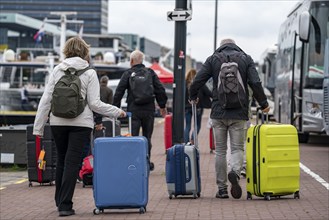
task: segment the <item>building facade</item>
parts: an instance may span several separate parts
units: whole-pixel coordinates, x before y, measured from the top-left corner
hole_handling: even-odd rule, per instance
[[[113,52],[122,60],[127,56],[127,52],[139,49],[144,52],[146,60],[151,62],[153,58],[159,58],[164,55],[161,44],[155,42],[151,40],[136,34],[108,34],[108,0],[16,0],[1,0],[0,5],[1,14],[8,14],[15,17],[13,24],[8,23],[7,19],[0,17],[0,31],[1,35],[0,42],[0,49],[31,48],[37,47],[44,48],[55,48],[58,53],[59,47],[59,34],[52,31],[46,30],[41,42],[36,43],[34,36],[42,25],[44,19],[47,18],[46,26],[48,26],[50,21],[60,20],[60,16],[52,14],[50,12],[76,12],[76,14],[67,15],[67,20],[73,20],[84,21],[83,34],[83,38],[96,50],[91,50],[91,54],[95,55],[100,53]],[[75,35],[80,31],[81,24],[77,24],[67,23],[66,29],[77,33],[72,35],[67,34],[67,37]],[[60,23],[53,23],[59,27]],[[14,31],[16,34],[9,34]],[[24,22],[21,21],[23,18]],[[31,20],[36,19],[36,21]]]
[[[97,34],[103,34],[108,33],[108,0],[55,0],[57,1],[51,0],[1,0],[0,5],[0,9],[1,13],[7,12],[8,13],[17,13],[25,15],[43,21],[46,17],[49,19],[59,19],[59,16],[54,15],[50,15],[50,12],[67,11],[71,12],[74,11],[78,14],[69,16],[68,19],[84,20],[84,33]],[[67,28],[78,32],[81,27],[77,24],[68,24]]]

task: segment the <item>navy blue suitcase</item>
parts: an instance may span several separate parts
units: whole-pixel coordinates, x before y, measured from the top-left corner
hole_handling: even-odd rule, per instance
[[[193,195],[193,199],[194,198],[200,197],[201,193],[200,165],[199,158],[198,142],[196,133],[197,129],[196,124],[194,122],[194,141],[195,145],[187,144],[177,144],[167,150],[166,167],[166,180],[168,191],[169,197],[171,200],[173,196],[177,197],[179,195]],[[194,121],[196,122],[196,105],[192,103],[192,110]]]
[[[106,209],[123,209],[138,208],[140,213],[145,213],[148,200],[149,168],[148,143],[146,138],[142,136],[136,137],[101,137],[94,140],[94,163],[93,190],[95,205],[94,214],[98,214]]]
[[[199,160],[199,154],[198,149],[193,145],[189,145],[179,144],[175,145],[167,150],[166,169],[166,179],[168,190],[169,197],[171,200],[173,196],[177,197],[179,195],[193,195],[193,199],[194,198],[200,197],[201,189],[200,171]]]

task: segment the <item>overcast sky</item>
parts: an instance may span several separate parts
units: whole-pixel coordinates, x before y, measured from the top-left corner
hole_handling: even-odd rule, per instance
[[[292,0],[255,0],[251,1],[245,0],[236,1],[224,0],[218,0],[217,43],[217,48],[221,39],[228,37],[233,38],[240,47],[257,61],[265,49],[277,42],[279,28],[289,13],[298,1]],[[109,33],[128,33],[137,34],[141,37],[145,37],[166,47],[174,48],[174,39],[175,35],[174,31],[175,25],[175,21],[167,21],[167,12],[175,10],[175,0],[109,0]],[[192,0],[192,20],[187,22],[187,41],[186,48],[187,54],[189,54],[198,61],[204,62],[208,56],[212,54],[214,46],[215,0]]]

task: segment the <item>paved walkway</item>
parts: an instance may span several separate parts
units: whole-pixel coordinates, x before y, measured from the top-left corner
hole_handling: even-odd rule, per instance
[[[328,219],[329,201],[328,189],[326,188],[305,172],[301,171],[301,176],[300,199],[293,199],[292,195],[269,201],[265,201],[261,198],[254,197],[253,200],[246,200],[245,179],[241,180],[243,195],[241,199],[236,200],[231,197],[224,200],[215,198],[216,188],[214,166],[214,155],[209,153],[209,147],[208,130],[206,126],[208,111],[204,116],[201,132],[199,136],[199,140],[201,151],[201,173],[202,187],[201,198],[197,199],[193,199],[190,197],[180,197],[169,200],[165,180],[165,155],[163,133],[163,120],[159,120],[155,126],[153,138],[153,144],[152,159],[155,163],[155,170],[151,172],[149,184],[149,202],[147,206],[147,212],[144,214],[139,214],[137,209],[125,210],[105,210],[105,213],[98,215],[92,214],[95,207],[91,187],[84,188],[78,182],[74,196],[74,208],[77,214],[66,218],[71,219],[167,219],[184,219],[188,220],[199,219],[294,219]],[[40,186],[36,184],[32,187],[28,187],[28,182],[18,184],[7,185],[5,189],[0,190],[0,219],[59,219],[54,202],[54,186]],[[305,154],[301,158],[305,159],[309,156]],[[328,163],[325,168],[328,172]]]

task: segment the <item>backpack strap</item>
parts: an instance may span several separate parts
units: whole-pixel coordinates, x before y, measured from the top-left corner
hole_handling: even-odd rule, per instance
[[[94,69],[93,68],[89,66],[84,69],[80,70],[79,70],[75,72],[75,75],[80,76],[81,75],[85,72],[90,69]]]
[[[89,66],[84,69],[76,71],[74,74],[79,77],[81,75],[85,72],[90,69],[94,69],[93,68]],[[86,96],[84,100],[86,106],[87,102],[87,93]],[[70,75],[70,71],[68,69],[64,72],[67,74],[67,71]]]
[[[78,76],[82,75],[83,73],[90,69],[94,69],[93,68],[89,66],[84,69],[76,71],[75,72],[74,74]],[[68,69],[63,72],[67,75],[71,74],[71,71]]]
[[[130,69],[133,71],[131,72],[136,72],[137,73],[141,71],[149,72],[149,68],[145,67],[141,68],[134,68]]]
[[[68,70],[70,69],[68,69],[63,72],[67,75],[71,74],[72,73]]]
[[[215,52],[213,55],[217,58],[218,58],[221,63],[223,63],[227,61],[227,57],[225,53],[221,51],[222,52]]]

